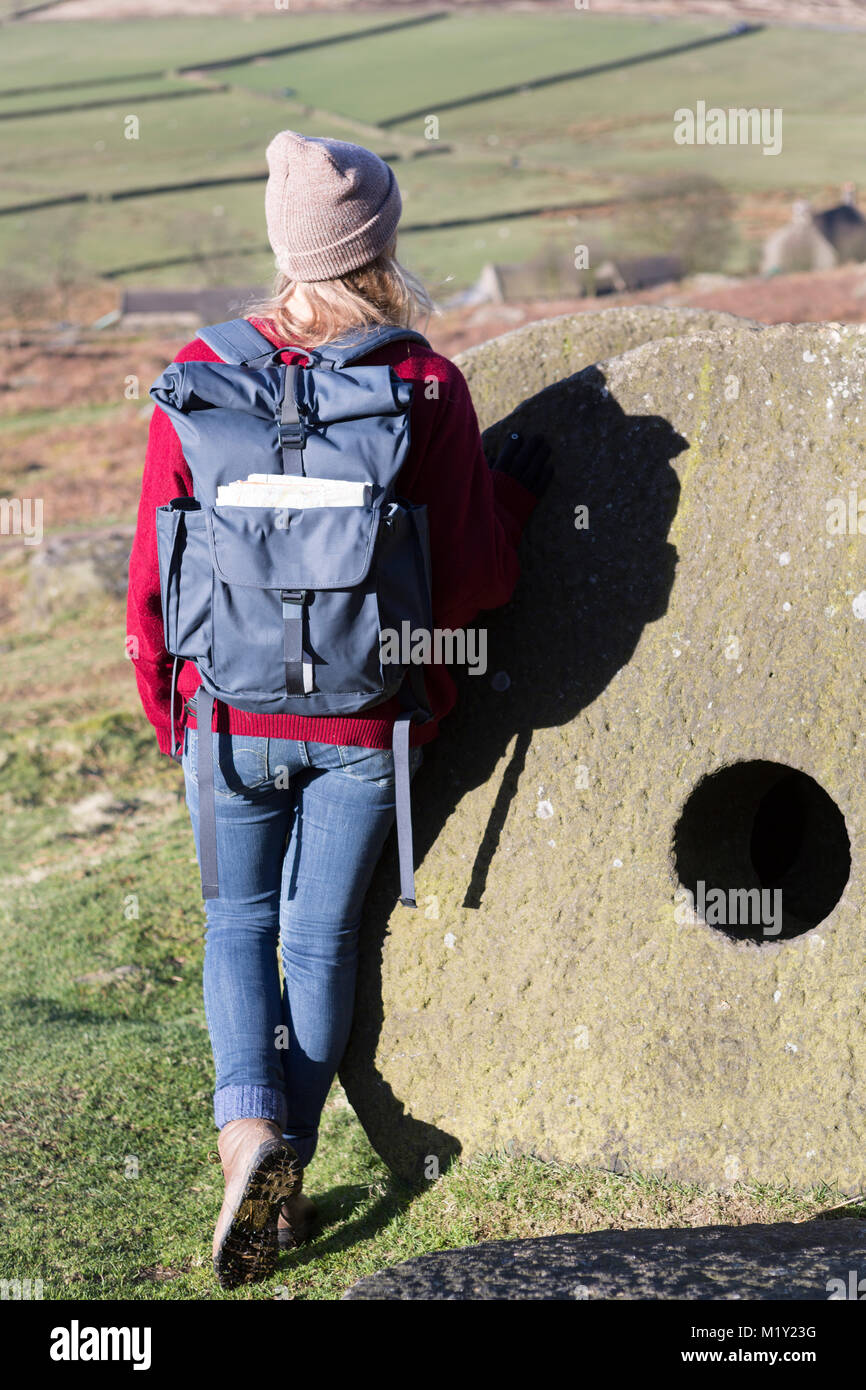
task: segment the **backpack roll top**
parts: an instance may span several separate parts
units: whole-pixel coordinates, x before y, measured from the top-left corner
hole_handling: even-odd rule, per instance
[[[337,370],[270,367],[263,369],[240,368],[221,363],[186,362],[170,364],[150,387],[150,394],[172,420],[195,480],[195,495],[202,501],[214,501],[217,487],[238,477],[242,463],[248,472],[270,473],[297,472],[305,476],[333,477],[370,482],[381,494],[393,474],[394,454],[404,455],[409,442],[409,411],[413,388],[388,367],[351,367]],[[300,460],[286,458],[283,445],[285,392],[293,393],[293,413],[300,421]]]
[[[249,472],[281,472],[279,368],[259,373],[221,364],[191,362],[170,364],[150,387],[149,394],[171,419],[193,476],[195,498],[202,503],[214,503],[218,486]]]
[[[402,380],[389,368],[352,365],[338,370],[309,370],[299,373],[297,381],[298,407],[314,425],[372,417],[404,416],[412,399],[412,383]]]

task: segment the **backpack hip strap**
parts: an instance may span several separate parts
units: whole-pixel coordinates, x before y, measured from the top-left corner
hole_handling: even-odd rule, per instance
[[[410,727],[413,717],[413,711],[405,711],[396,718],[393,729],[393,749],[395,772],[395,793],[400,883],[400,900],[403,906],[417,908],[415,893],[410,781],[408,756]]]
[[[171,737],[170,755],[175,761],[177,756],[177,743],[175,713],[175,708],[177,689],[177,678],[179,658],[174,655],[172,665],[172,669],[170,693]]]
[[[400,691],[400,698],[405,707],[394,723],[392,741],[395,771],[395,794],[400,882],[400,901],[405,906],[417,908],[415,894],[413,838],[411,808],[411,782],[409,770],[409,735],[411,722],[427,722],[432,716],[426,693],[423,674],[417,666],[410,665],[406,671],[406,677]]]
[[[199,794],[199,834],[202,896],[205,900],[219,898],[216,832],[216,810],[214,782],[212,719],[215,697],[201,685],[196,693],[195,704],[198,734],[196,771]]]

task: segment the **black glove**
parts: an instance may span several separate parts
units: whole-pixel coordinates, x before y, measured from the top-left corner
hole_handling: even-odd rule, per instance
[[[536,434],[527,440],[515,432],[509,434],[496,460],[490,463],[491,470],[500,470],[510,475],[539,498],[545,493],[553,477],[553,469],[548,461],[551,453],[551,448],[542,436]]]

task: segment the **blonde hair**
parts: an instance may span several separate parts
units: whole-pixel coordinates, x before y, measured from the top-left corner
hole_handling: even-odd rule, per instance
[[[396,234],[381,253],[372,261],[335,279],[298,283],[281,271],[277,271],[272,296],[245,306],[244,316],[269,319],[285,342],[312,347],[326,343],[346,331],[363,324],[392,324],[409,327],[416,318],[437,312],[432,299],[422,282],[396,259]],[[301,320],[293,317],[290,300],[295,284],[303,283],[307,307],[313,318]]]

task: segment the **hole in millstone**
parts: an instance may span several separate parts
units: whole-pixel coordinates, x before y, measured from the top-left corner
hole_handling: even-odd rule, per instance
[[[811,776],[783,764],[756,760],[736,763],[703,778],[686,801],[674,831],[674,858],[680,884],[693,895],[695,916],[736,940],[749,940],[764,944],[796,936],[811,929],[828,916],[840,898],[850,875],[850,844],[843,815],[829,794]]]

